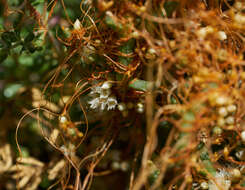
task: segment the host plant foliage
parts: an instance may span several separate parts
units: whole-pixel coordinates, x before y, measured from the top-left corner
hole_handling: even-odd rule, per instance
[[[216,190],[243,189],[245,185],[245,93],[244,89],[245,75],[244,46],[245,34],[245,2],[240,0],[70,0],[2,0],[0,23],[0,93],[1,104],[0,111],[1,140],[0,151],[0,189],[7,189],[72,189],[76,190],[95,189],[128,189],[132,190],[153,189],[205,189]]]

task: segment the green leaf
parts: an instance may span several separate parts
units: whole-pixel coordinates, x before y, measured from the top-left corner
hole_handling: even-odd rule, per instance
[[[119,81],[123,80],[124,76],[124,75],[120,73],[116,73],[116,80]]]
[[[214,82],[209,82],[211,83],[208,83],[206,87],[202,89],[203,92],[207,92],[212,89],[217,88],[218,88],[218,84]]]
[[[9,2],[11,6],[18,6],[20,2],[18,1],[20,0],[10,0]]]
[[[179,150],[186,148],[190,142],[190,134],[188,133],[180,133],[179,139],[177,141],[175,145],[178,151]]]
[[[8,52],[4,50],[1,50],[0,53],[0,63],[2,63],[8,56]]]
[[[7,98],[12,98],[19,90],[22,86],[21,84],[11,84],[7,86],[4,90],[4,96]]]
[[[0,41],[0,48],[4,48],[5,45],[3,41]]]
[[[195,113],[199,113],[202,109],[204,109],[206,105],[204,103],[197,101],[192,105],[192,106],[191,110]]]
[[[31,4],[34,6],[41,4],[45,3],[44,2],[44,0],[33,0]]]
[[[241,184],[242,187],[245,187],[245,181],[242,181]]]
[[[134,89],[142,91],[146,91],[148,90],[151,85],[152,87],[152,82],[150,82],[143,80],[137,79],[132,80],[129,84],[129,87]]]
[[[202,151],[200,155],[200,159],[204,161],[205,160],[210,160],[208,152],[204,151]]]
[[[182,128],[192,128],[192,124],[188,122],[182,122],[181,125]]]
[[[8,56],[6,60],[2,63],[3,66],[7,68],[12,70],[13,69],[17,67],[15,67],[16,65],[13,58],[14,57]]]
[[[30,53],[34,53],[37,49],[32,42],[28,42],[24,44],[22,48],[21,53],[24,51],[29,51]]]
[[[132,63],[132,58],[127,57],[119,56],[118,61],[119,62],[122,64],[127,66]]]
[[[171,127],[171,123],[167,121],[163,121],[159,123],[159,127],[170,128]]]
[[[201,176],[206,177],[207,177],[207,173],[204,171],[202,170],[198,172]]]
[[[20,148],[22,157],[26,158],[30,156],[30,152],[29,152],[28,148],[21,146]],[[18,156],[20,156],[19,153],[18,151]]]
[[[178,103],[175,97],[173,96],[171,96],[170,101],[171,99],[171,104],[177,104]]]
[[[211,175],[215,176],[216,172],[216,171],[212,164],[210,160],[204,160],[203,163],[205,168]]]
[[[195,121],[195,114],[191,111],[186,111],[183,116],[183,119],[186,121],[191,122]]]
[[[123,53],[127,54],[132,53],[134,52],[135,44],[135,40],[136,39],[132,38],[130,39],[119,48],[119,50]]]
[[[6,72],[0,71],[0,80],[3,80],[4,79],[6,74],[4,73]]]
[[[30,53],[34,53],[36,51],[36,47],[31,43],[27,43],[29,44],[26,44],[26,47]]]
[[[23,66],[28,66],[26,67],[30,66],[33,66],[34,62],[33,64],[33,57],[30,56],[25,54],[22,54],[19,58],[19,63]]]
[[[4,42],[12,44],[10,43],[14,42],[18,40],[18,38],[15,33],[16,32],[6,32],[2,33],[1,37]]]
[[[201,150],[204,146],[205,144],[202,142],[200,142],[197,146],[197,150]]]
[[[179,5],[180,4],[176,1],[168,1],[164,3],[164,8],[166,12],[167,16],[167,17],[171,17],[173,12],[176,10]]]
[[[135,40],[136,39],[132,38],[129,40],[120,47],[119,48],[120,51],[125,54],[129,54],[134,52],[135,44]],[[130,57],[123,56],[119,56],[119,60],[118,61],[124,65],[128,66],[130,63],[131,65],[131,63],[133,59]]]
[[[156,170],[152,173],[150,174],[148,178],[150,186],[151,184],[152,186],[157,179],[160,174],[160,170],[158,169]]]
[[[107,15],[106,14],[105,21],[105,22],[108,26],[109,27],[113,30],[115,31],[119,31],[123,29],[121,28],[123,28],[121,23],[116,22],[111,16]]]
[[[2,117],[5,111],[5,108],[4,107],[0,107],[0,117]]]
[[[49,180],[47,175],[44,175],[42,178],[42,180],[40,184],[38,185],[44,189],[48,189],[48,188],[51,184],[51,182]]]
[[[24,41],[25,43],[30,42],[34,39],[35,36],[33,32],[31,32],[25,37]]]

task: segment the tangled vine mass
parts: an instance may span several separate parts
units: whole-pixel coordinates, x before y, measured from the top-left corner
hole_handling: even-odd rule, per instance
[[[0,11],[0,189],[13,190],[59,189],[66,190],[110,189],[125,190],[186,190],[234,190],[245,189],[245,9],[245,1],[241,0],[1,0]]]

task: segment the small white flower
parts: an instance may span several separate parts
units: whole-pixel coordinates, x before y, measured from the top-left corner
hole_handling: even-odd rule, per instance
[[[116,161],[111,164],[111,168],[114,170],[119,170],[120,168],[121,167],[119,162]]]
[[[101,88],[100,94],[100,98],[108,98],[111,93],[110,89],[103,89]]]
[[[220,96],[216,98],[216,104],[220,106],[227,104],[228,100],[229,99],[225,96]]]
[[[95,98],[88,102],[90,104],[90,108],[95,109],[98,107],[99,107],[100,103],[100,98]]]
[[[135,31],[131,34],[133,38],[138,38],[140,35],[138,31]]]
[[[230,112],[235,112],[237,108],[236,109],[236,105],[232,104],[228,106],[227,107],[227,111]]]
[[[81,29],[81,24],[79,20],[77,18],[74,24],[74,29],[78,30]]]
[[[156,54],[156,50],[152,48],[151,48],[147,50],[149,51],[148,52],[151,54]]]
[[[242,25],[243,24],[245,24],[245,16],[243,14],[239,13],[237,13],[234,17],[235,22],[236,22]]]
[[[231,175],[234,179],[238,179],[241,178],[241,173],[239,169],[235,168],[231,171]]]
[[[239,10],[242,10],[243,8],[244,7],[242,2],[236,2],[234,5],[235,8]]]
[[[214,30],[211,26],[207,26],[207,27],[200,28],[197,32],[197,35],[200,39],[204,39],[207,35],[214,32]]]
[[[227,116],[228,113],[226,108],[224,107],[220,107],[218,111],[219,115],[223,117]]]
[[[144,112],[144,108],[138,107],[137,110],[138,113],[143,113]]]
[[[126,105],[123,103],[119,103],[118,106],[118,110],[120,111],[124,111],[126,109]]]
[[[241,134],[242,141],[245,142],[245,131],[242,131]]]
[[[245,154],[244,150],[239,150],[235,153],[236,157],[240,160],[243,160],[244,152]],[[245,134],[244,133],[244,135],[245,135]],[[243,140],[243,139],[242,138],[242,140]]]
[[[122,171],[126,172],[129,168],[129,163],[125,161],[122,162],[120,167]]]
[[[223,117],[219,117],[221,118],[218,118],[217,123],[219,126],[224,126],[225,124],[225,119]]]
[[[101,103],[100,108],[102,112],[105,108],[107,104],[107,103],[106,99],[101,99]]]
[[[64,154],[65,156],[69,156],[69,152],[67,148],[63,145],[60,147],[60,149]]]
[[[101,87],[103,89],[110,89],[112,85],[111,84],[111,83],[107,81],[103,83]]]
[[[228,116],[230,117],[227,117],[225,121],[227,122],[225,123],[232,125],[230,124],[234,124],[235,120],[233,116]]]
[[[205,190],[209,188],[209,187],[208,183],[204,181],[204,183],[203,181],[200,185],[201,189]]]
[[[227,39],[227,36],[225,32],[223,31],[218,31],[217,35],[220,41],[221,40],[222,41]]]
[[[139,102],[137,105],[137,112],[139,113],[143,113],[144,111],[144,105],[143,104]]]
[[[108,106],[108,110],[115,109],[116,105],[117,105],[117,101],[115,97],[109,97],[107,101]]]
[[[62,116],[59,118],[60,122],[61,123],[65,123],[67,120],[68,119],[64,116]]]
[[[91,88],[91,90],[90,94],[94,99],[88,102],[90,104],[90,108],[94,109],[99,108],[100,108],[101,111],[105,110],[107,106],[107,110],[115,109],[116,105],[117,105],[117,101],[115,97],[111,96],[111,92],[110,87],[111,89],[111,83],[107,81],[100,86],[96,86]]]
[[[91,88],[91,90],[90,94],[95,94],[99,93],[100,95],[101,89],[99,86],[95,86]]]

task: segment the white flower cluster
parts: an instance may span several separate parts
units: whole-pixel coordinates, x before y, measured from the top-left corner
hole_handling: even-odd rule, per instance
[[[215,37],[222,41],[226,40],[227,38],[227,36],[225,32],[221,30],[222,31],[218,31],[211,26],[206,26],[208,27],[203,27],[198,30],[197,31],[197,35],[200,40],[204,40],[205,39],[207,35],[214,34]]]
[[[112,86],[110,82],[106,81],[108,82],[104,82],[101,86],[96,86],[92,88],[90,94],[93,98],[92,100],[88,102],[90,104],[90,108],[94,109],[99,108],[103,111],[107,106],[107,110],[115,109],[118,103],[115,97],[111,95],[111,89],[110,91],[111,86]]]
[[[229,173],[227,171],[223,170],[220,170],[216,173],[215,178],[216,183],[214,181],[210,180],[209,183],[209,189],[212,190],[220,190],[218,189],[223,188],[223,190],[229,190],[231,185],[231,181],[227,178],[229,178]],[[217,185],[215,184],[217,183]]]

